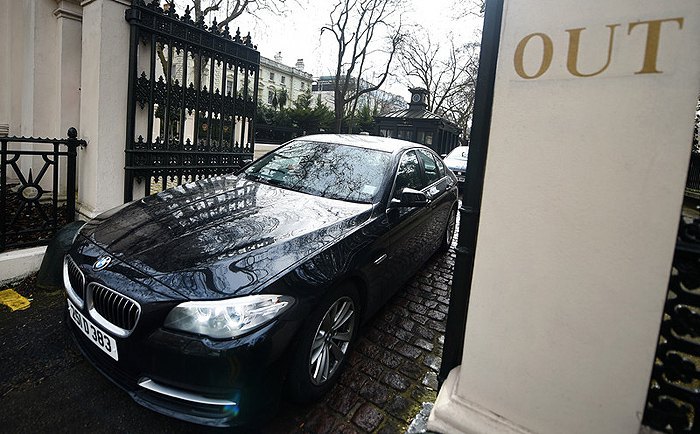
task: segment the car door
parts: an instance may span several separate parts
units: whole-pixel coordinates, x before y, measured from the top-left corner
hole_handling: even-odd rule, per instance
[[[373,247],[372,283],[373,289],[370,293],[370,306],[382,305],[402,284],[415,273],[425,259],[425,237],[427,217],[430,213],[430,207],[425,207],[408,207],[388,208],[378,224],[385,228]],[[399,198],[401,190],[406,187],[421,191],[427,187],[427,182],[416,150],[409,150],[401,156],[394,179],[392,191],[388,201]]]
[[[454,183],[454,179],[447,175],[443,164],[437,155],[425,149],[417,149],[416,153],[421,164],[427,185],[422,191],[427,195],[430,202],[428,206],[428,217],[423,226],[425,247],[426,255],[431,255],[440,245],[450,212],[455,201]],[[424,260],[429,259],[425,256]]]

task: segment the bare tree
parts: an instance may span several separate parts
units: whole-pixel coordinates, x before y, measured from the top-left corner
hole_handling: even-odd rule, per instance
[[[455,19],[463,18],[470,15],[480,17],[484,16],[486,0],[471,0],[466,2],[462,0],[454,0],[453,14]]]
[[[284,12],[284,7],[287,0],[164,0],[166,7],[190,7],[196,22],[203,20],[211,15],[219,20],[218,22],[214,21],[217,28],[221,31],[234,20],[245,13],[251,14],[255,16],[258,11],[265,10],[271,11],[282,16]]]
[[[478,65],[479,48],[478,44],[470,43],[460,46],[456,46],[453,40],[449,39],[445,45],[431,41],[427,31],[421,29],[405,40],[400,53],[400,61],[403,73],[409,85],[426,88],[429,93],[427,102],[428,110],[444,116],[457,124],[462,129],[464,137],[468,134],[468,130],[473,110],[474,95]]]
[[[440,111],[448,100],[453,98],[468,77],[469,72],[466,66],[471,61],[467,47],[456,47],[454,41],[450,39],[446,48],[438,43],[432,42],[427,32],[422,28],[421,31],[414,33],[404,41],[400,54],[400,61],[403,73],[411,85],[417,85],[429,91],[428,100],[428,110],[436,112]]]
[[[469,43],[462,48],[463,53],[462,74],[461,79],[453,88],[451,93],[444,101],[442,107],[435,112],[444,116],[458,125],[462,131],[462,138],[468,138],[471,126],[471,122],[473,115],[477,75],[478,73],[480,45],[476,43]]]
[[[334,85],[335,130],[340,133],[343,119],[347,114],[351,119],[357,108],[358,101],[361,96],[379,89],[387,78],[394,58],[402,39],[400,16],[396,16],[400,0],[337,0],[329,16],[330,24],[322,27],[321,34],[328,32],[334,36],[337,46],[337,58]],[[380,72],[375,75],[374,83],[370,83],[363,78],[371,68],[369,57],[376,58],[379,51],[384,53],[384,65]],[[386,46],[383,50],[376,48],[375,38],[380,37],[384,31]]]

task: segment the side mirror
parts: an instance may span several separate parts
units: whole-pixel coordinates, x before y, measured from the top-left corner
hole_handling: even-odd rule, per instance
[[[425,193],[417,190],[406,187],[402,190],[400,195],[400,199],[392,198],[389,208],[409,207],[424,207],[428,205],[429,201]]]

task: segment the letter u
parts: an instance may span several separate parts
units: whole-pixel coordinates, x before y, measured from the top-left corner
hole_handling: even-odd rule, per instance
[[[567,70],[573,75],[579,77],[591,77],[600,74],[606,70],[610,64],[614,40],[615,30],[621,24],[613,24],[605,26],[610,29],[609,40],[607,55],[607,60],[604,66],[600,69],[592,73],[583,73],[578,70],[578,59],[581,33],[585,28],[570,29],[566,30],[569,34],[569,44],[567,58]]]

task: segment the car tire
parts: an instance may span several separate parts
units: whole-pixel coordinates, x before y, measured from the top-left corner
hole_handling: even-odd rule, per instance
[[[359,328],[359,304],[356,290],[348,284],[342,286],[316,308],[305,323],[301,331],[296,349],[293,355],[287,382],[290,398],[294,401],[302,403],[318,399],[322,396],[333,386],[347,362],[350,349]]]
[[[456,206],[453,206],[450,212],[443,235],[441,245],[439,249],[439,252],[443,253],[448,251],[451,245],[454,238],[456,227],[456,223],[457,211]]]

